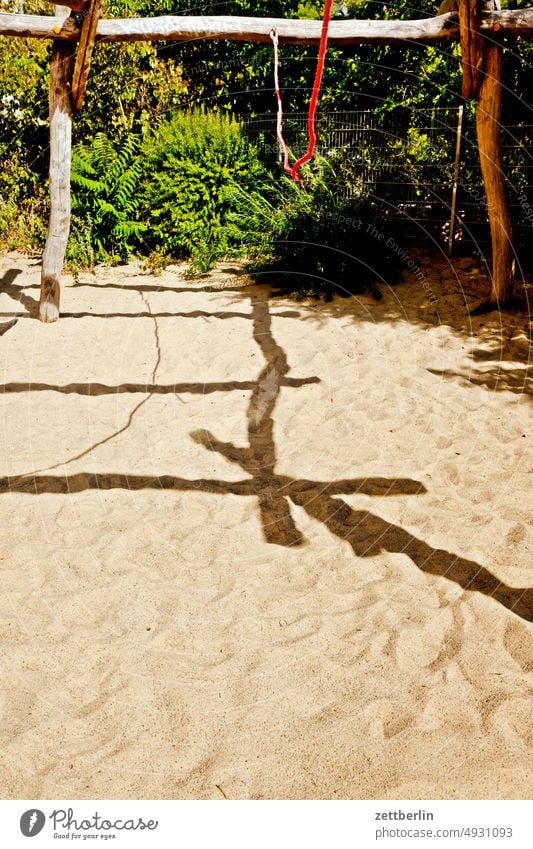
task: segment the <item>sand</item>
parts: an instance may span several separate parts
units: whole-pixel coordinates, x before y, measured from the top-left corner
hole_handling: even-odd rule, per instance
[[[421,268],[377,302],[365,296],[323,304],[268,297],[269,286],[251,286],[240,268],[224,264],[192,283],[176,265],[155,278],[135,264],[67,280],[61,322],[47,326],[31,319],[39,287],[39,261],[10,254],[0,259],[1,466],[0,787],[3,798],[255,798],[530,798],[532,791],[532,672],[531,383],[528,313],[522,311],[468,318],[465,309],[486,290],[486,280],[467,259],[450,264],[414,253]]]

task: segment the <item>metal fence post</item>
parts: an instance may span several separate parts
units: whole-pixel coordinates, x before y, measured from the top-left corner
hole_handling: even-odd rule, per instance
[[[453,244],[455,229],[456,206],[458,182],[462,131],[463,112],[464,108],[462,104],[458,108],[458,119],[456,137],[456,145],[454,166],[453,173],[453,182],[449,229],[448,246],[448,257],[452,257]]]

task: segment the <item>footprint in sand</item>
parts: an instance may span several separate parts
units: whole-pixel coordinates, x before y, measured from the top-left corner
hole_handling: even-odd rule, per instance
[[[436,439],[435,444],[438,449],[447,449],[451,447],[454,443],[453,439],[448,437],[440,436]]]
[[[526,673],[533,671],[533,652],[531,649],[531,641],[528,629],[520,623],[515,621],[510,621],[506,629],[504,636],[504,645],[506,650],[513,659],[521,668]]]
[[[442,469],[444,473],[444,478],[445,482],[449,485],[458,485],[461,481],[461,479],[457,467],[451,463],[447,463],[443,465]]]
[[[514,547],[518,545],[523,542],[527,535],[526,529],[524,525],[520,523],[515,523],[508,532],[506,536],[506,546],[510,546]]]
[[[415,725],[415,718],[412,713],[395,710],[393,715],[383,723],[383,731],[385,739],[390,739],[403,731]]]

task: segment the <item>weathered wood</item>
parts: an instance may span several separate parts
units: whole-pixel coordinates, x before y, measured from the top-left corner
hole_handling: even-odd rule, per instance
[[[270,32],[276,29],[280,43],[305,44],[319,45],[322,25],[321,21],[215,16],[181,18],[169,16],[158,18],[108,20],[103,21],[98,30],[98,39],[109,41],[122,40],[174,40],[223,39],[241,41],[270,42]],[[455,25],[441,19],[433,18],[414,21],[355,21],[331,22],[328,39],[329,43],[346,44],[356,44],[368,41],[426,41],[452,39]]]
[[[483,40],[480,30],[480,13],[478,0],[459,0],[459,14],[461,59],[463,76],[462,87],[462,97],[468,99],[477,97],[482,80],[481,73],[483,58]]]
[[[83,104],[95,41],[96,32],[101,9],[101,0],[89,0],[82,24],[72,82],[71,97],[72,110],[79,113]]]
[[[39,310],[39,319],[44,322],[53,322],[59,318],[59,311],[61,288],[61,274],[70,227],[70,179],[71,157],[71,129],[72,125],[69,87],[73,69],[73,51],[70,44],[56,41],[53,43],[50,73],[49,104],[50,139],[50,210],[48,234],[42,260],[41,287]]]
[[[271,30],[276,28],[281,43],[308,44],[319,44],[321,21],[233,17],[186,17],[166,16],[149,18],[107,19],[98,22],[96,41],[127,41],[174,40],[183,41],[200,39],[245,41],[269,43]],[[376,42],[434,42],[459,39],[457,12],[417,21],[373,20],[333,21],[330,26],[329,42],[336,44],[360,44]],[[63,20],[57,17],[10,14],[0,14],[0,35],[78,41],[80,30],[72,19]],[[522,35],[533,35],[533,8],[487,13],[481,15],[481,31],[487,34],[494,31]]]
[[[150,18],[101,19],[97,31],[97,41],[127,41],[221,39],[241,41],[269,42],[272,29],[277,29],[281,43],[319,44],[320,39],[321,21],[212,16],[200,17],[163,16]],[[339,43],[361,43],[365,41],[441,40],[457,38],[458,26],[449,23],[448,19],[457,17],[453,14],[419,21],[359,21],[331,22],[331,41]],[[5,14],[0,14],[0,35],[9,35],[39,38],[59,38],[74,41],[79,37],[79,29],[63,28],[62,22],[52,17]]]
[[[122,18],[100,20],[95,41],[186,41],[199,38],[215,40],[269,42],[271,29],[277,29],[280,42],[288,44],[319,44],[321,21],[285,20],[281,18],[205,17],[186,17],[167,16],[156,18]],[[339,44],[364,44],[368,42],[393,42],[414,41],[419,42],[452,41],[460,37],[456,11],[445,15],[416,21],[331,21],[329,42]],[[60,18],[41,15],[20,15],[0,14],[0,35],[22,36],[26,38],[54,38],[77,41],[80,29],[71,21],[64,23]],[[499,32],[520,35],[533,35],[533,9],[506,9],[501,12],[481,13],[481,33]]]
[[[490,303],[495,306],[501,306],[508,302],[512,296],[515,265],[512,244],[512,231],[505,186],[505,182],[500,135],[501,126],[500,122],[502,91],[502,47],[497,43],[486,41],[484,47],[484,76],[480,87],[476,115],[477,135],[481,169],[486,197],[492,245],[492,273]]]

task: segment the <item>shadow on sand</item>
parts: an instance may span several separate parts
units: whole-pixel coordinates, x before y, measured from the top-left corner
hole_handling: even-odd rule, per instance
[[[294,519],[291,504],[303,509],[307,515],[320,522],[333,534],[350,545],[355,556],[360,558],[376,555],[384,551],[406,554],[422,572],[454,582],[466,591],[478,592],[490,597],[523,619],[533,622],[533,590],[509,587],[501,582],[485,567],[447,551],[436,549],[399,526],[388,522],[367,510],[354,510],[341,496],[359,493],[370,496],[416,495],[427,491],[421,482],[410,479],[373,478],[320,481],[293,478],[276,472],[276,450],[273,413],[282,387],[300,388],[319,381],[317,377],[298,379],[290,378],[286,354],[273,337],[268,299],[257,296],[257,289],[233,289],[252,302],[252,313],[237,314],[253,321],[253,336],[263,355],[265,364],[257,380],[165,385],[133,383],[110,386],[103,384],[70,384],[63,386],[35,383],[7,383],[2,388],[5,393],[45,391],[94,395],[135,392],[151,394],[189,392],[206,393],[239,389],[251,391],[247,416],[248,426],[248,445],[241,446],[219,441],[215,435],[204,429],[191,433],[192,439],[209,451],[217,453],[240,468],[247,477],[235,482],[212,479],[186,479],[173,476],[130,475],[121,473],[80,473],[69,475],[34,474],[0,478],[0,494],[19,493],[38,495],[42,493],[73,494],[88,490],[126,489],[132,491],[148,489],[246,496],[257,500],[265,541],[280,546],[301,546],[305,540]],[[3,290],[26,306],[32,306],[18,294],[13,284],[16,275],[9,271],[3,282]],[[221,291],[216,287],[203,287],[201,291]],[[218,318],[228,317],[222,313],[213,313]]]

